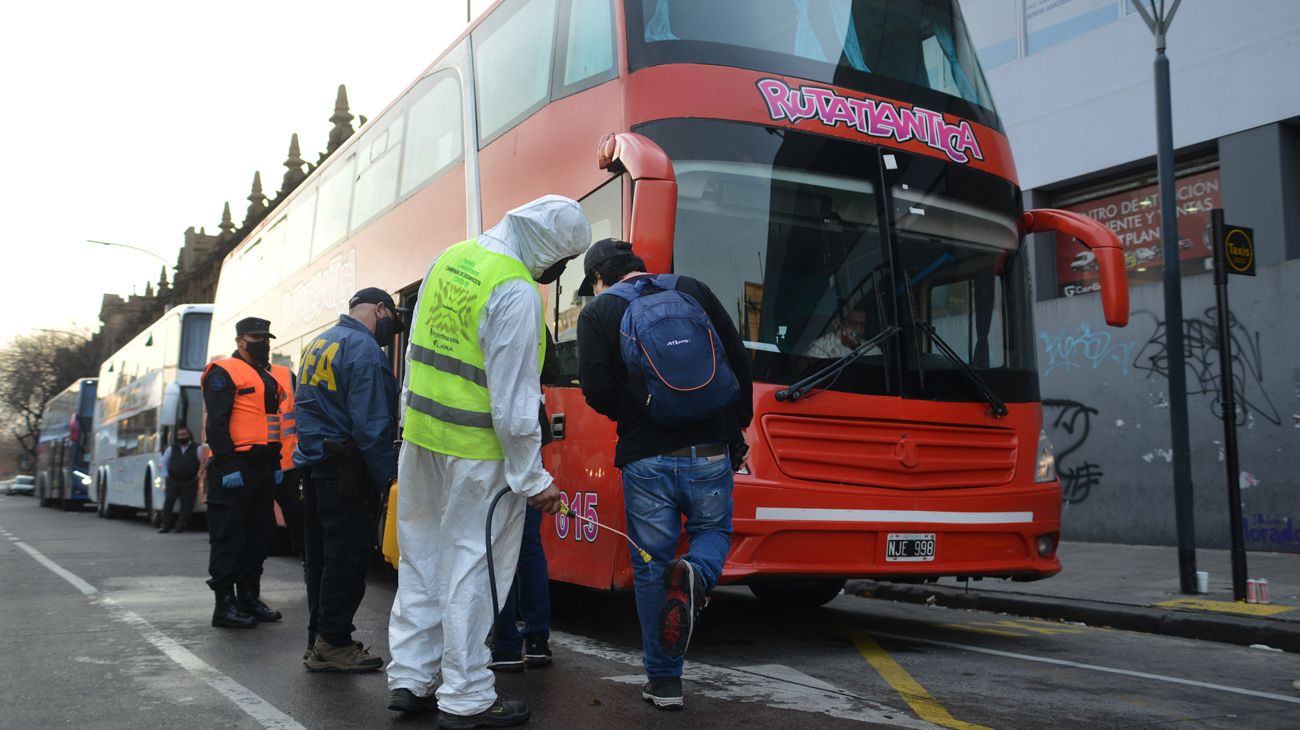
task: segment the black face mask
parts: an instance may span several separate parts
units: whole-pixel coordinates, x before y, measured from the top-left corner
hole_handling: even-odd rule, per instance
[[[399,330],[398,322],[394,316],[391,315],[376,321],[374,336],[376,340],[381,347],[391,345],[394,337]]]
[[[560,277],[568,263],[577,256],[572,256],[560,260],[548,268],[534,279],[540,284],[545,285],[553,283]]]
[[[187,447],[191,443],[191,439],[185,438],[181,438],[183,439],[178,439],[178,444],[182,447]]]
[[[259,342],[247,342],[245,348],[251,360],[256,364],[264,366],[269,365],[270,349],[270,345],[269,341],[263,341]]]

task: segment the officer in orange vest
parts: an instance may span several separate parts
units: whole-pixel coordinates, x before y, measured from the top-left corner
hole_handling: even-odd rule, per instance
[[[212,362],[204,372],[202,384],[206,414],[206,438],[212,456],[208,464],[206,499],[210,546],[209,583],[215,594],[214,627],[253,628],[260,622],[278,622],[282,616],[260,600],[260,578],[274,529],[273,497],[276,484],[283,480],[282,463],[283,413],[293,411],[293,382],[289,368],[270,364],[270,321],[250,316],[236,323],[237,350],[229,357]]]

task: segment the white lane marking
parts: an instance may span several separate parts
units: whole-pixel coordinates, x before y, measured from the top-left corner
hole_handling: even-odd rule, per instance
[[[869,630],[872,636],[925,644],[1009,658],[1139,678],[1279,701],[1294,704],[1300,704],[1300,697],[1270,693],[1138,671],[1036,656],[936,640]]]
[[[825,682],[783,665],[766,665],[730,668],[693,661],[687,661],[682,678],[692,683],[687,692],[724,700],[761,703],[772,708],[800,711],[863,722],[914,728],[934,728],[938,726],[911,718],[907,711],[893,708],[853,695]],[[641,667],[641,655],[599,641],[552,630],[551,643],[569,650],[622,664]],[[637,685],[646,682],[643,674],[604,677],[608,681]]]
[[[107,608],[114,619],[132,626],[148,641],[174,662],[215,689],[262,726],[271,730],[306,730],[303,726],[259,696],[204,661],[163,633],[139,615],[122,606],[110,597],[100,593],[95,587],[53,561],[34,548],[22,542],[14,543],[39,563],[72,585],[84,595],[97,598],[95,602]]]
[[[98,595],[98,590],[93,586],[48,558],[31,546],[20,541],[15,543],[17,547],[26,552],[39,563],[69,583],[84,595],[89,596]]]
[[[852,522],[871,523],[877,522],[894,523],[968,524],[1008,524],[1033,522],[1034,516],[1032,512],[957,512],[888,510],[791,508],[758,507],[755,516],[757,520]]]

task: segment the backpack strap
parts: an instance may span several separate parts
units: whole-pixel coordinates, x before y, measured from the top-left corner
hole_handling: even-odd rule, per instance
[[[602,295],[609,294],[622,299],[630,303],[640,296],[641,292],[634,284],[627,282],[620,282],[602,292]]]

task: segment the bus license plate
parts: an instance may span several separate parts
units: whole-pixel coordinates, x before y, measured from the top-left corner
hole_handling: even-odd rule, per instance
[[[886,562],[929,562],[935,560],[936,548],[935,533],[891,533],[887,534],[886,555]]]

